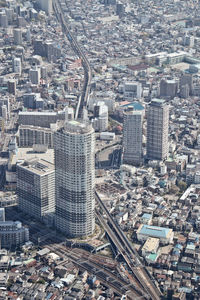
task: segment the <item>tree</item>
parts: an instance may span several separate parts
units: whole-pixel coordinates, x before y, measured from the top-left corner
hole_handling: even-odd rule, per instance
[[[169,192],[171,193],[169,194],[177,194],[179,191],[179,187],[175,186],[177,185],[172,184]]]
[[[187,186],[186,182],[182,181],[179,181],[178,186],[179,187],[181,192],[185,191],[187,187]]]

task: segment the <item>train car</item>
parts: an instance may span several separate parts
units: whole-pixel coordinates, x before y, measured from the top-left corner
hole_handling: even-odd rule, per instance
[[[70,34],[68,32],[67,37],[70,42],[72,41],[72,38]]]

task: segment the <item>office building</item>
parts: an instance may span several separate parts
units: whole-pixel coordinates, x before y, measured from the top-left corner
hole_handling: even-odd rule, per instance
[[[4,104],[1,108],[1,115],[5,122],[6,124],[8,117],[7,106],[5,105]]]
[[[95,219],[94,215],[95,203],[94,193],[95,181],[95,138],[94,131],[91,125],[81,123],[76,121],[70,121],[65,124],[65,127],[59,129],[55,134],[54,140],[55,160],[56,199],[56,227],[65,234],[72,237],[76,237],[89,235],[93,233],[95,225]]]
[[[172,99],[173,98],[177,95],[178,89],[178,81],[174,80],[168,80],[162,79],[160,83],[160,96],[163,97],[168,97]]]
[[[5,12],[6,10],[6,14],[8,21],[8,23],[11,24],[13,23],[14,15],[14,9],[12,8],[6,8]]]
[[[40,83],[41,75],[40,68],[36,67],[29,70],[29,77],[32,84],[34,84],[38,85]]]
[[[21,164],[17,164],[17,191],[19,199],[19,208],[24,212],[30,215],[39,220],[43,220],[47,215],[53,213],[55,210],[55,172],[54,165],[48,161],[43,159],[33,158],[33,159],[25,161]]]
[[[45,11],[48,15],[52,13],[53,10],[52,5],[52,0],[37,0],[38,3],[40,8],[41,8],[41,10]]]
[[[8,92],[11,94],[16,95],[16,80],[14,79],[9,79],[7,83],[8,85]]]
[[[0,116],[6,119],[10,119],[10,101],[8,97],[6,97],[1,99],[0,100]]]
[[[13,72],[18,74],[21,75],[22,69],[21,63],[21,59],[17,57],[18,58],[13,58]]]
[[[123,162],[128,164],[139,165],[141,164],[142,160],[142,131],[143,119],[143,115],[141,111],[135,111],[131,110],[129,111],[125,111],[124,113],[123,130]]]
[[[28,93],[23,95],[23,101],[24,107],[32,109],[44,109],[44,100],[41,98],[40,93]]]
[[[94,104],[94,117],[100,117],[101,115],[106,113],[107,115],[108,113],[108,108],[103,101],[100,101],[96,104]]]
[[[92,121],[92,125],[95,130],[96,131],[103,132],[101,131],[106,131],[108,127],[108,108],[103,101],[99,101],[98,103],[94,105],[94,117],[95,117]]]
[[[194,36],[189,36],[187,35],[183,37],[183,45],[193,48],[191,47],[194,47],[194,43],[195,41]]]
[[[47,79],[47,67],[43,66],[41,68],[41,78],[43,79]]]
[[[123,17],[125,13],[125,9],[123,4],[121,3],[117,3],[116,6],[116,13],[120,18]]]
[[[4,131],[4,127],[5,123],[4,119],[1,117],[0,118],[0,132]]]
[[[103,115],[98,118],[91,119],[93,120],[91,122],[93,127],[95,131],[100,132],[106,131],[108,126],[108,118],[105,114],[103,117]]]
[[[22,32],[20,28],[14,28],[13,32],[14,40],[14,44],[17,45],[22,45]]]
[[[35,39],[37,40],[33,40],[33,44],[34,52],[35,55],[39,55],[44,57],[45,55],[43,40],[41,39]]]
[[[190,93],[190,89],[188,84],[184,85],[183,84],[180,88],[180,97],[183,98],[187,99],[189,97]]]
[[[34,53],[34,54],[39,55],[48,59],[48,61],[55,61],[59,58],[61,57],[61,49],[58,44],[56,44],[51,40],[43,41],[42,39],[38,39],[33,41]]]
[[[189,95],[192,95],[193,89],[193,75],[189,74],[184,74],[181,76],[180,83],[180,88],[182,88],[184,86],[188,86],[189,88]]]
[[[127,100],[132,100],[136,98],[141,98],[142,92],[142,87],[141,83],[137,82],[125,82],[122,88],[123,94],[124,94],[124,98]]]
[[[169,107],[165,101],[160,99],[153,99],[149,105],[148,104],[147,115],[147,158],[153,160],[162,160],[168,157],[168,138],[169,116]]]
[[[0,26],[3,28],[7,28],[8,26],[8,19],[7,15],[3,12],[0,12]]]
[[[29,26],[28,25],[26,32],[26,41],[29,43],[31,43],[31,30]]]
[[[46,159],[53,164],[54,164],[54,153],[53,149],[50,149],[46,147],[44,148],[41,144],[39,148],[40,149],[33,149],[33,146],[29,148],[23,148],[25,147],[17,148],[17,151],[13,152],[13,154],[9,156],[8,166],[6,172],[6,182],[16,189],[17,179],[17,169],[16,165],[26,161],[28,161],[32,159]],[[0,205],[2,201],[0,196]]]
[[[116,0],[103,0],[103,3],[106,5],[116,5]]]
[[[89,111],[93,111],[94,109],[94,105],[98,103],[99,101],[104,102],[104,103],[108,108],[108,112],[111,113],[115,110],[115,98],[113,93],[111,92],[101,92],[97,93],[94,93],[90,96],[88,104],[88,109]]]
[[[10,249],[12,247],[16,247],[24,244],[24,243],[29,241],[29,229],[26,227],[22,226],[22,223],[18,221],[0,221],[0,239],[1,247],[4,248]]]
[[[5,220],[5,208],[3,207],[4,208],[0,208],[0,222],[4,222]]]
[[[20,125],[30,125],[48,128],[52,127],[51,126],[51,124],[55,124],[57,121],[61,120],[65,120],[66,116],[66,114],[65,110],[57,112],[51,111],[45,111],[39,112],[35,111],[27,112],[28,111],[19,112],[18,117],[18,121]]]
[[[22,147],[32,147],[35,145],[44,145],[48,148],[53,148],[53,131],[49,128],[45,128],[28,125],[20,125],[19,128],[19,146]]]
[[[74,109],[72,107],[68,107],[68,106],[64,108],[65,114],[65,121],[70,121],[74,119]]]

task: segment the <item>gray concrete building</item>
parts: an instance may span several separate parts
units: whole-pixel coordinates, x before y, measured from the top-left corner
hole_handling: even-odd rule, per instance
[[[180,88],[185,87],[183,86],[188,86],[189,90],[189,95],[192,95],[193,89],[194,88],[193,81],[193,75],[191,74],[183,74],[180,79]]]
[[[95,210],[94,186],[95,188],[95,139],[94,130],[91,125],[80,123],[76,121],[68,121],[63,128],[60,128],[55,134],[54,142],[55,158],[55,170],[56,192],[56,227],[68,236],[76,237],[89,235],[93,233],[95,225],[94,208]]]
[[[35,67],[29,70],[29,77],[32,84],[34,84],[38,85],[40,83],[41,75],[40,68],[36,67]]]
[[[15,28],[13,31],[14,40],[14,44],[17,45],[22,45],[22,32],[20,28]]]
[[[19,246],[23,244],[28,241],[29,241],[29,229],[26,227],[22,226],[21,222],[17,221],[0,221],[0,243],[2,248],[6,248],[10,249],[10,247],[15,246]]]
[[[55,172],[54,165],[46,160],[34,158],[30,160],[17,165],[17,191],[19,199],[19,208],[26,213],[27,213],[37,219],[41,220],[49,214],[55,212]]]
[[[48,147],[46,148],[53,148],[53,131],[49,128],[44,128],[36,126],[26,125],[20,125],[19,128],[19,146],[22,147],[31,147],[34,145],[44,145]]]
[[[168,138],[169,116],[169,107],[165,101],[161,99],[153,99],[149,105],[148,104],[147,113],[147,158],[153,160],[162,160],[168,157],[168,151],[169,147],[168,142]]]
[[[143,116],[141,111],[136,111],[130,110],[132,111],[128,111],[124,112],[123,133],[123,162],[126,163],[136,165],[140,165],[142,161],[142,128]]]
[[[50,128],[50,125],[55,123],[60,120],[65,120],[66,116],[66,114],[64,110],[62,111],[57,112],[51,111],[44,111],[40,112],[36,111],[27,111],[19,112],[18,117],[18,121],[20,125],[30,125],[48,128]]]
[[[160,83],[160,96],[162,97],[166,97],[173,98],[177,95],[178,89],[178,81],[174,80],[168,80],[162,79]]]

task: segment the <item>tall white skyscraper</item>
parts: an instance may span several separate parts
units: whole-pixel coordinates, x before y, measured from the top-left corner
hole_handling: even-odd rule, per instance
[[[168,138],[169,116],[169,106],[164,100],[160,99],[153,99],[149,105],[148,104],[147,115],[147,158],[153,160],[162,160],[168,157],[168,151],[169,147],[168,142]]]
[[[21,63],[21,59],[16,57],[14,58],[13,59],[13,72],[18,74],[21,75],[22,69]]]
[[[123,133],[123,162],[126,163],[130,164],[137,165],[141,164],[142,160],[142,131],[143,115],[141,111],[136,111],[130,110],[132,111],[128,111],[124,112]]]
[[[60,128],[55,134],[54,139],[55,161],[55,171],[56,201],[56,228],[58,229],[67,235],[72,237],[89,235],[93,233],[95,226],[95,218],[94,214],[95,204],[94,192],[95,184],[95,138],[94,131],[91,125],[81,123],[77,121],[68,121],[63,128]]]

